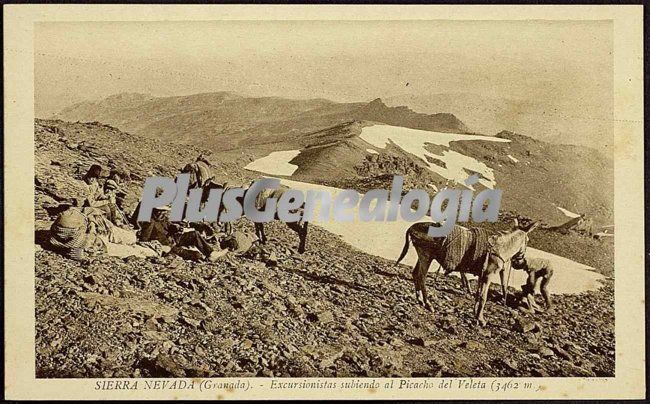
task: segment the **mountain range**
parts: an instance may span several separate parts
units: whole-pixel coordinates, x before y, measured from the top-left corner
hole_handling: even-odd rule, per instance
[[[597,224],[609,224],[613,222],[613,188],[613,160],[597,149],[575,145],[561,145],[510,131],[500,131],[492,136],[476,136],[478,121],[467,124],[449,112],[429,114],[415,111],[405,106],[389,106],[379,98],[370,102],[338,103],[322,99],[296,100],[273,97],[253,98],[225,92],[172,97],[155,97],[143,94],[120,94],[95,102],[83,102],[64,109],[57,117],[66,121],[101,122],[137,136],[173,143],[185,143],[211,150],[221,157],[246,155],[249,162],[266,156],[275,151],[295,151],[296,156],[287,162],[297,167],[290,179],[356,189],[389,186],[392,174],[404,175],[408,187],[463,187],[461,177],[479,172],[484,185],[491,182],[504,191],[503,209],[523,214],[556,225],[569,219],[559,208],[593,217]],[[371,126],[386,128],[390,132],[384,143],[373,143],[364,132]],[[485,125],[496,127],[498,119],[489,121]],[[452,141],[437,141],[447,137]],[[451,110],[440,105],[442,111]]]
[[[196,144],[220,150],[227,150],[263,144],[293,143],[297,146],[307,146],[300,140],[303,135],[342,123],[357,120],[365,120],[418,129],[443,132],[466,133],[470,130],[453,115],[444,113],[434,114],[417,113],[404,106],[388,107],[380,98],[370,102],[338,103],[322,99],[296,100],[273,97],[251,98],[227,92],[218,92],[174,97],[154,97],[144,94],[128,93],[118,94],[96,102],[82,102],[63,109],[56,117],[68,121],[96,121],[111,125],[128,132],[163,140]]]

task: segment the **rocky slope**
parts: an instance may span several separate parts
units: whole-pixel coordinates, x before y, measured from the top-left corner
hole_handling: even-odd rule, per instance
[[[496,137],[510,139],[510,143],[499,143],[478,141],[464,142],[452,142],[451,149],[484,162],[494,170],[496,182],[504,191],[503,209],[519,212],[555,225],[569,219],[559,214],[558,206],[578,214],[584,213],[599,225],[609,225],[614,223],[614,161],[597,150],[588,147],[567,145],[559,145],[537,140],[525,135],[502,131]]]
[[[297,237],[280,223],[269,225],[270,247],[278,261],[272,266],[244,256],[229,255],[214,263],[193,263],[173,256],[146,259],[102,257],[85,266],[36,245],[36,369],[38,377],[323,376],[608,376],[614,375],[614,295],[613,264],[597,267],[610,278],[602,289],[578,295],[556,296],[554,313],[530,315],[498,303],[499,292],[492,294],[487,310],[488,326],[477,329],[471,315],[472,302],[456,278],[430,275],[427,281],[435,314],[416,305],[409,268],[358,251],[316,226],[311,226],[306,254],[297,254]],[[117,162],[131,172],[130,203],[137,201],[144,177],[153,173],[169,175],[204,150],[190,147],[179,148],[160,141],[142,139],[101,124],[79,124],[56,121],[35,122],[37,243],[50,223],[58,201],[78,195],[75,184],[90,164]],[[216,153],[208,156],[220,177],[242,183],[253,176],[241,169],[245,157]],[[610,262],[614,247],[579,238],[560,240],[558,245],[570,241],[573,248]],[[554,244],[554,238],[540,233],[539,238],[531,238],[531,246],[554,252],[564,247]],[[246,232],[253,227],[245,218],[235,225]],[[571,250],[563,250],[566,257],[573,258]]]
[[[533,139],[524,135],[503,131],[496,136],[510,142],[496,142],[488,140],[450,141],[449,146],[427,144],[424,148],[438,156],[450,153],[459,153],[484,164],[492,170],[498,188],[503,190],[502,210],[528,215],[549,225],[559,225],[570,219],[558,207],[580,214],[584,213],[598,225],[609,225],[613,223],[613,192],[603,191],[614,189],[613,181],[614,173],[613,161],[594,149],[581,146],[559,145]],[[344,188],[353,188],[362,192],[377,188],[390,189],[393,175],[398,174],[405,178],[406,185],[403,189],[418,188],[433,191],[447,187],[464,187],[432,171],[421,158],[404,150],[401,145],[393,140],[384,149],[373,147],[360,137],[364,128],[378,123],[370,121],[353,121],[304,135],[302,139],[307,146],[299,148],[300,154],[289,162],[299,168],[290,176],[292,180],[316,183]],[[445,162],[429,157],[428,162],[445,168]],[[267,154],[267,150],[257,148],[250,151],[260,157]],[[296,145],[281,142],[286,150]],[[483,189],[481,184],[476,189]],[[396,132],[401,128],[395,127]]]

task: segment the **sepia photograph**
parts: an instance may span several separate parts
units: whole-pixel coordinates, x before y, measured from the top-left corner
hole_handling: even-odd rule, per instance
[[[371,393],[384,389],[392,394],[423,389],[440,394],[466,391],[532,394],[546,389],[542,379],[593,381],[620,376],[617,300],[621,271],[643,276],[643,265],[621,267],[618,235],[615,180],[618,161],[614,18],[511,18],[504,18],[413,19],[279,18],[129,19],[33,21],[33,135],[21,133],[31,144],[32,201],[33,313],[33,375],[34,379],[88,380],[84,388],[109,394],[122,390],[210,390],[219,398],[229,398],[228,391],[313,389]]]

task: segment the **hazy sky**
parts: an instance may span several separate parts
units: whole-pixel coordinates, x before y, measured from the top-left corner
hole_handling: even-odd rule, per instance
[[[120,92],[138,92],[156,95],[177,95],[226,90],[256,96],[279,96],[293,98],[326,98],[338,101],[361,101],[403,94],[476,93],[484,96],[557,101],[561,103],[612,105],[612,22],[489,21],[217,21],[213,22],[175,22],[39,23],[35,33],[35,98],[37,115],[43,116],[75,102],[102,98]]]

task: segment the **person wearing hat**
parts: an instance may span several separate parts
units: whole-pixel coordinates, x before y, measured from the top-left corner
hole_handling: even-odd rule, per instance
[[[84,207],[91,207],[103,210],[110,215],[110,209],[105,207],[110,203],[108,198],[104,193],[99,181],[99,177],[101,176],[102,170],[101,165],[93,164],[83,178],[84,183],[87,185],[87,191],[86,198],[84,202]]]
[[[83,179],[87,186],[87,195],[82,207],[89,207],[97,210],[101,212],[113,223],[119,225],[126,223],[126,220],[120,220],[120,213],[115,201],[112,201],[110,195],[108,195],[104,192],[104,188],[100,185],[99,180],[103,169],[97,164],[93,164],[89,169]]]
[[[117,171],[113,169],[105,183],[103,189],[104,194],[108,199],[111,205],[113,217],[113,223],[119,226],[128,225],[128,220],[123,210],[124,197],[126,194],[121,188],[121,177]]]
[[[160,242],[163,246],[173,246],[175,242],[173,235],[179,231],[179,227],[168,220],[168,212],[172,209],[167,206],[153,208],[151,220],[148,222],[144,222],[140,223],[141,228],[138,234],[138,240],[143,242],[156,241]]]
[[[157,250],[155,245],[136,245],[137,239],[134,231],[120,228],[114,225],[102,214],[98,210],[91,208],[78,208],[72,207],[58,215],[50,229],[49,247],[66,257],[82,262],[86,262],[99,255],[107,255],[116,257],[137,256],[145,257],[152,256],[160,256],[163,251]]]
[[[159,241],[163,246],[171,247],[170,252],[183,258],[196,261],[209,259],[214,252],[219,249],[218,243],[215,244],[216,238],[211,238],[206,235],[203,228],[185,224],[173,223],[169,221],[168,212],[172,209],[167,206],[153,208],[152,216],[150,222],[140,222],[141,228],[137,235],[138,241],[143,242]]]

